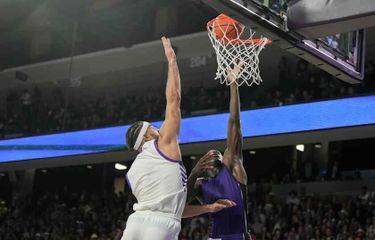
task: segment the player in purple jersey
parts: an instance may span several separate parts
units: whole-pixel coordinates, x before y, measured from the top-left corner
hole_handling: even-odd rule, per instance
[[[204,156],[199,161],[190,174],[188,181],[188,203],[196,197],[202,204],[210,204],[219,199],[228,199],[236,203],[236,206],[225,209],[219,212],[210,214],[213,224],[209,239],[216,240],[239,240],[250,239],[250,235],[248,234],[246,213],[247,203],[246,195],[247,191],[247,175],[243,166],[242,145],[242,137],[240,121],[240,109],[239,90],[237,84],[233,83],[230,86],[230,115],[228,123],[227,136],[227,145],[223,156],[218,150],[211,150]],[[240,66],[236,66],[232,71],[228,71],[228,77],[231,82],[235,79],[239,71]],[[213,166],[207,169],[207,162],[214,162]],[[205,174],[205,178],[199,178],[203,173]]]

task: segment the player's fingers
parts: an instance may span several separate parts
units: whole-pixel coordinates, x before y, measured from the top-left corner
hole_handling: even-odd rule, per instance
[[[172,46],[171,41],[168,37],[167,40],[167,46],[171,49],[173,50]]]
[[[229,78],[233,80],[233,79],[237,79],[238,77],[236,72],[235,74],[235,70],[232,70],[228,71],[227,69],[227,74],[228,78]]]
[[[206,157],[202,157],[202,159],[201,157],[197,164],[202,165],[206,163],[206,162],[210,159]]]
[[[244,62],[242,59],[239,64],[235,67],[234,74],[237,75],[238,75],[240,71],[243,67],[244,66]]]
[[[222,204],[218,203],[214,203],[213,205],[212,203],[212,207],[210,212],[216,212],[220,211],[225,208],[226,208],[226,206]]]
[[[210,153],[208,153],[204,155],[200,160],[201,162],[206,161],[210,161],[208,160],[212,159],[213,155]]]
[[[243,67],[245,63],[243,59],[240,59],[240,60],[237,66],[235,67],[238,68],[242,68]]]
[[[208,158],[204,158],[206,159],[202,159],[200,162],[200,165],[204,166],[202,165],[207,165],[210,161],[210,159]]]
[[[210,156],[217,154],[216,152],[211,150],[212,151],[207,152],[207,154],[205,155]]]
[[[210,152],[206,154],[205,157],[208,158],[210,158],[217,157],[221,154],[217,152]]]
[[[200,158],[199,163],[200,164],[204,164],[210,162],[214,162],[216,157],[217,159],[219,156],[219,154],[215,152],[212,152],[210,151]]]
[[[217,206],[217,207],[221,209],[226,208],[228,207],[224,204],[222,204],[218,203]],[[218,208],[218,210],[219,210],[219,209]]]
[[[226,208],[229,208],[230,206],[224,204],[216,203],[215,204],[216,206],[215,211],[217,212],[222,210]]]
[[[217,202],[224,205],[228,207],[231,207],[236,206],[236,203],[230,200],[226,199],[219,199]]]
[[[209,159],[211,155],[211,154],[208,153],[204,155],[204,157],[203,155],[201,159],[204,160]]]
[[[202,164],[205,164],[214,162],[215,159],[214,156],[209,156],[207,157],[203,159],[202,159],[201,163],[202,161]]]
[[[215,164],[214,161],[209,161],[211,162],[207,162],[200,164],[201,169],[202,168],[214,168]]]
[[[166,50],[167,49],[171,47],[171,44],[170,39],[163,36],[161,39],[162,39],[163,46]]]
[[[164,47],[166,46],[167,39],[165,39],[167,38],[163,36],[161,39]]]
[[[215,154],[219,154],[221,153],[217,150],[210,150],[209,153]]]
[[[226,70],[227,75],[228,74],[234,70],[230,67],[227,67]]]

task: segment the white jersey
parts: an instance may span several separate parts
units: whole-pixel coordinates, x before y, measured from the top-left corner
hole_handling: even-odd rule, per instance
[[[142,152],[138,154],[134,162],[128,172],[126,177],[129,185],[138,202],[133,205],[134,211],[150,211],[164,213],[173,216],[180,220],[184,209],[187,196],[187,190],[186,186],[187,178],[186,171],[182,161],[175,161],[170,159],[160,152],[157,144],[157,140],[152,140],[144,143],[142,148]]]

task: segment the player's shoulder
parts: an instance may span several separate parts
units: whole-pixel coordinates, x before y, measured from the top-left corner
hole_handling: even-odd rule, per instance
[[[159,155],[166,159],[166,160],[174,162],[178,162],[182,160],[182,157],[178,141],[177,140],[175,141],[170,142],[168,141],[164,141],[163,138],[159,137],[156,141],[155,139],[155,147]]]

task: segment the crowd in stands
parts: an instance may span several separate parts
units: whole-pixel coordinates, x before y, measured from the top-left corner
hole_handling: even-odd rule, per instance
[[[2,108],[3,112],[0,115],[0,138],[8,137],[17,134],[25,135],[42,134],[64,131],[102,127],[130,123],[138,119],[159,120],[163,118],[165,103],[164,91],[147,93],[143,95],[131,95],[117,99],[108,99],[102,96],[77,103],[69,102],[69,99],[59,87],[52,91],[53,100],[47,100],[38,88],[35,88],[18,92],[14,91],[8,93]],[[249,109],[261,107],[276,106],[301,102],[354,96],[374,91],[374,64],[370,62],[366,66],[367,72],[366,80],[363,84],[355,85],[347,84],[322,72],[311,72],[307,63],[299,60],[294,75],[286,57],[282,57],[278,66],[280,85],[267,90],[262,93],[254,93],[252,88],[241,88],[241,97],[242,109]],[[227,111],[227,104],[229,100],[229,93],[226,87],[221,85],[213,88],[191,88],[182,90],[182,108],[183,116],[190,116],[196,114],[201,110],[211,109],[211,113]]]
[[[26,197],[22,199],[14,200],[11,205],[5,207],[0,214],[0,239],[5,240],[14,240],[18,239],[31,240],[43,240],[98,239],[113,239],[117,234],[121,234],[125,221],[130,213],[131,207],[128,200],[129,194],[121,194],[100,198],[93,194],[77,194],[64,191],[54,194],[44,194],[37,198]]]
[[[368,240],[375,239],[375,219],[374,194],[364,186],[357,196],[341,195],[310,195],[304,191],[299,192],[292,190],[287,197],[276,197],[271,190],[259,184],[252,184],[257,187],[249,187],[248,220],[248,225],[256,239],[285,240]],[[2,202],[0,209],[0,239],[5,240],[23,239],[28,240],[65,240],[76,239],[89,240],[98,239],[102,240],[115,239],[120,239],[128,216],[132,211],[132,202],[129,191],[104,197],[86,192],[74,193],[67,191],[61,191],[54,193],[48,193],[16,200],[9,204]],[[179,240],[202,240],[208,237],[210,226],[208,215],[203,215],[198,218],[183,219]]]

